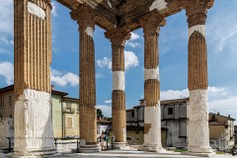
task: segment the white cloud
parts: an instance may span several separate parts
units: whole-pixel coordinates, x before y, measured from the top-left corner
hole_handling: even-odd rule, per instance
[[[137,33],[131,32],[131,37],[127,42],[126,40],[126,45],[127,45],[133,48],[136,48],[140,46],[140,43],[136,42],[133,42],[136,40],[140,38],[140,37]]]
[[[14,76],[14,67],[12,63],[5,61],[4,62],[0,62],[0,76],[3,76],[4,77],[7,84],[8,85],[13,84]]]
[[[130,37],[129,41],[133,41],[139,39],[140,37],[137,33],[131,32],[131,39]]]
[[[183,89],[185,90],[172,90],[162,91],[160,92],[161,100],[170,100],[174,99],[185,98],[189,97],[189,94],[188,89]]]
[[[138,58],[135,54],[134,52],[130,51],[124,51],[125,55],[125,68],[126,70],[132,67],[134,67],[138,66]]]
[[[126,70],[132,67],[134,67],[138,66],[138,58],[135,54],[135,53],[131,51],[126,51],[126,50],[124,51],[125,57],[125,68]],[[110,70],[112,67],[112,59],[107,57],[103,57],[103,59],[96,60],[97,65],[102,68],[105,67],[109,68]]]
[[[225,88],[213,87],[208,87],[208,91],[209,95],[226,95],[227,93]]]
[[[0,20],[2,22],[0,26],[0,32],[3,32],[8,34],[13,35],[13,0],[1,0],[0,11],[1,9]]]
[[[11,41],[10,41],[5,37],[0,37],[0,43],[5,43],[3,44],[9,45]]]
[[[185,90],[173,90],[161,91],[161,100],[177,99],[189,97],[189,93],[188,89],[183,89]],[[209,99],[210,99],[222,96],[222,97],[228,94],[227,93],[227,92],[225,88],[217,87],[210,87],[209,85],[208,89],[208,93]]]
[[[73,73],[69,72],[68,72],[64,74],[56,70],[52,69],[51,70],[51,82],[52,82],[60,86],[64,86],[68,85],[75,86],[79,85],[79,76]]]
[[[100,78],[104,78],[106,77],[102,74],[98,73],[96,73],[96,79]]]
[[[52,11],[51,12],[53,16],[57,16],[57,7],[55,2],[53,2],[51,3],[52,7]]]
[[[226,115],[226,116],[230,114],[231,116],[232,117],[237,119],[237,96],[231,96],[227,97],[223,99],[218,99],[210,101],[209,101],[208,105],[209,103],[209,110],[216,113],[216,112],[220,112],[221,114]]]
[[[136,48],[141,45],[137,42],[131,42],[129,41],[125,44],[132,47],[132,48]]]
[[[113,116],[112,115],[112,109],[111,105],[96,105],[97,110],[98,109],[101,109],[104,116],[109,117]]]
[[[223,50],[229,49],[235,52],[237,48],[237,23],[236,19],[237,15],[237,12],[232,12],[230,13],[231,10],[235,10],[235,6],[237,5],[236,1],[232,1],[232,5],[224,6],[222,5],[224,9],[212,8],[214,9],[212,14],[211,15],[208,19],[207,24],[207,34],[208,42],[210,43],[214,50],[214,52],[218,52],[229,53]],[[221,2],[216,2],[219,3]]]
[[[104,103],[111,104],[112,102],[112,100],[105,100]]]
[[[62,75],[63,74],[59,71],[51,68],[50,71],[51,69],[51,75],[58,76]]]
[[[103,59],[96,60],[97,65],[100,67],[108,67],[110,70],[112,67],[112,59],[107,57],[103,57]]]

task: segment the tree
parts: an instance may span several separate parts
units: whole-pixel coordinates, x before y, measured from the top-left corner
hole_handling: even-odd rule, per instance
[[[97,118],[100,118],[98,117],[103,118],[104,117],[103,113],[101,109],[97,109]]]

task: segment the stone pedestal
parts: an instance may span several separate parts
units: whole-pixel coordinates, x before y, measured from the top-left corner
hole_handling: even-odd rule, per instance
[[[14,157],[35,157],[45,155],[51,155],[57,152],[54,146],[54,139],[52,130],[51,111],[51,95],[48,93],[29,89],[25,89],[22,95],[18,99],[15,104],[15,135]]]
[[[121,149],[121,150],[125,149],[129,149],[129,145],[128,147],[127,143],[121,142],[114,142],[113,145],[113,149]]]
[[[79,152],[84,153],[92,153],[99,152],[100,151],[100,147],[97,145],[80,145]]]

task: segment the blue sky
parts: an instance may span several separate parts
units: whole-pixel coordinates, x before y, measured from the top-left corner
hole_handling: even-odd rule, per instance
[[[219,112],[226,115],[230,114],[232,117],[237,118],[237,77],[236,73],[237,69],[237,10],[237,0],[216,0],[214,7],[208,11],[208,15],[206,29],[207,35],[208,57],[209,83],[209,109],[213,112]],[[182,12],[167,18],[166,26],[161,28],[159,39],[160,69],[161,99],[172,99],[188,97],[187,82],[187,55],[188,35],[187,18],[184,10]],[[57,90],[68,92],[71,97],[79,97],[79,40],[78,27],[77,23],[70,18],[69,10],[53,0],[52,22],[53,46],[53,59],[51,67],[51,80]],[[143,71],[144,67],[144,61],[143,30],[140,29],[133,32],[130,40],[126,42],[125,53],[125,60],[126,70],[125,74],[126,82],[126,100],[127,108],[137,105],[139,99],[143,98],[144,94],[144,75]],[[96,26],[94,34],[95,47],[96,67],[97,107],[101,108],[106,116],[111,115],[112,74],[111,71],[111,42],[103,36],[105,31]],[[4,87],[13,83],[13,49],[14,45],[13,24],[13,0],[1,0],[0,5],[0,40],[0,87]]]

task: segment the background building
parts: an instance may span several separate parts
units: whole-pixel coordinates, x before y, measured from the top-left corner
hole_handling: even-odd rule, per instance
[[[237,125],[234,126],[235,139],[235,144],[237,144]]]
[[[54,137],[56,138],[61,137],[75,136],[79,137],[79,99],[75,98],[67,97],[68,93],[62,92],[55,90],[54,91],[54,86],[52,86],[52,92],[51,90],[52,100],[51,108],[52,116],[52,121]],[[0,149],[8,148],[8,141],[7,137],[9,137],[13,138],[14,136],[14,107],[15,103],[14,98],[14,85],[10,85],[12,86],[5,87],[0,89]]]
[[[9,139],[14,136],[14,126],[13,122],[14,114],[14,88],[12,84],[11,86],[5,87],[0,89],[0,150],[3,150],[8,149],[9,144],[8,139],[9,137]]]
[[[188,115],[189,102],[189,98],[180,99],[170,100],[161,101],[161,129],[162,147],[174,147],[187,148],[187,134],[188,130],[187,130],[189,114]],[[219,113],[215,114],[210,112],[209,117],[209,121],[210,143],[211,147],[215,149],[224,150],[230,148],[234,145],[234,123],[235,119],[228,116],[224,116]],[[144,130],[144,108],[145,104],[144,100],[140,100],[140,104],[126,111],[127,117],[127,140],[129,144],[143,144]]]
[[[144,141],[144,134],[143,129],[144,131],[144,109],[145,103],[144,99],[141,99],[139,105],[135,106],[131,109],[129,109],[126,111],[127,125],[127,140],[129,144],[142,144]]]
[[[109,120],[105,118],[97,117],[97,138],[101,136],[99,135],[101,135],[103,131],[107,133],[107,134],[111,134],[109,133],[112,132],[112,122]]]
[[[228,116],[221,115],[219,112],[217,114],[213,113],[209,113],[209,120],[210,138],[210,143],[211,147],[217,149],[221,150],[225,150],[229,148],[235,144],[235,138],[234,127],[234,123],[235,119],[230,117],[230,115]]]
[[[189,98],[185,98],[183,99],[169,100],[161,101],[161,117],[162,137],[162,142],[163,146],[169,147],[173,147],[173,146],[177,147],[184,148],[187,146],[187,130],[188,112]]]
[[[79,135],[79,99],[68,97],[67,98],[68,93],[63,92],[55,90],[54,91],[54,86],[52,86],[52,115],[53,127],[54,137],[60,138],[61,137],[78,137]]]

